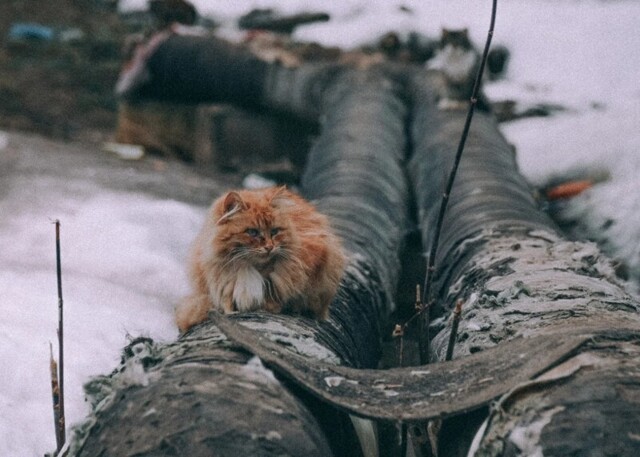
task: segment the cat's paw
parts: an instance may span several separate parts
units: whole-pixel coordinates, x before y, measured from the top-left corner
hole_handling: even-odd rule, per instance
[[[208,312],[211,306],[207,296],[200,294],[194,294],[184,298],[177,306],[175,312],[177,326],[181,334],[185,332],[195,325],[201,323],[207,319]]]

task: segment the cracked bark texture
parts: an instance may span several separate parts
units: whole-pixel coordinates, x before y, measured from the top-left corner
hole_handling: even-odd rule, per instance
[[[640,379],[640,362],[637,356],[640,337],[639,306],[617,280],[610,263],[592,243],[572,242],[563,239],[551,221],[539,210],[525,181],[518,172],[513,149],[499,132],[494,119],[482,112],[475,114],[445,218],[436,262],[435,287],[437,303],[433,310],[432,361],[444,360],[451,327],[451,311],[458,300],[463,302],[462,315],[456,340],[454,359],[501,345],[507,345],[516,338],[569,333],[577,329],[599,328],[622,332],[618,337],[605,338],[570,354],[560,367],[565,367],[564,374],[549,382],[533,382],[528,389],[516,389],[491,410],[484,433],[479,433],[475,449],[477,455],[638,455],[640,444],[636,432],[640,415],[640,398],[635,387]],[[424,245],[429,247],[442,190],[452,164],[466,113],[437,109],[435,92],[428,79],[418,76],[413,81],[414,108],[412,129],[413,153],[409,168],[417,202]],[[468,446],[442,444],[443,455],[464,455]]]

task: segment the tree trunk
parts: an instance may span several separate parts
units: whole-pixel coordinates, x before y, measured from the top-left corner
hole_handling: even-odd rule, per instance
[[[380,326],[390,311],[402,235],[406,229],[408,196],[402,169],[405,147],[405,96],[413,107],[410,135],[412,151],[408,172],[415,196],[424,246],[430,245],[440,200],[467,113],[437,109],[437,97],[429,78],[420,74],[410,81],[408,99],[390,78],[377,73],[350,73],[333,66],[304,66],[296,71],[271,66],[250,77],[251,103],[283,109],[307,119],[323,119],[322,133],[310,155],[302,187],[332,219],[351,257],[328,323],[321,323],[285,316],[249,314],[229,318],[213,315],[214,323],[207,323],[148,357],[125,359],[121,373],[93,386],[102,388],[93,425],[87,428],[83,455],[132,455],[111,449],[146,445],[137,455],[181,453],[206,456],[214,447],[231,455],[324,454],[330,446],[335,454],[353,455],[353,434],[336,410],[376,419],[412,423],[420,430],[425,419],[444,419],[440,433],[430,428],[440,455],[464,455],[470,447],[479,455],[638,455],[640,420],[639,357],[640,327],[638,306],[617,282],[607,261],[592,244],[565,241],[536,204],[527,185],[518,173],[513,152],[488,114],[476,113],[445,219],[437,259],[434,291],[432,365],[381,371],[374,369],[379,350]],[[442,362],[451,328],[450,313],[457,300],[464,304],[452,362]],[[283,378],[276,381],[241,349],[257,355]],[[136,409],[135,420],[122,425],[128,409]],[[200,71],[197,60],[181,62]],[[470,437],[486,418],[472,446]],[[228,425],[227,434],[216,435],[218,428]],[[486,405],[500,396],[498,404],[489,410]],[[178,389],[167,396],[160,388]],[[161,62],[170,73],[174,64]]]
[[[507,346],[520,337],[539,336],[549,338],[577,331],[596,328],[607,330],[609,335],[595,338],[539,379],[516,387],[491,410],[486,430],[478,434],[477,455],[639,455],[640,449],[640,360],[639,356],[640,326],[639,307],[616,280],[612,267],[592,243],[568,242],[560,236],[552,223],[536,206],[531,191],[517,171],[514,153],[497,129],[495,121],[484,113],[476,113],[445,216],[436,263],[435,287],[437,304],[433,310],[435,337],[432,342],[432,360],[444,360],[451,329],[450,313],[456,302],[462,300],[463,308],[454,352],[456,359],[497,346]],[[452,163],[467,112],[438,111],[433,90],[424,78],[415,78],[413,87],[415,100],[412,133],[414,149],[409,168],[418,206],[424,245],[430,246],[441,194]],[[441,446],[444,455],[454,454],[450,441]],[[526,356],[542,357],[541,353]]]
[[[320,115],[324,113],[324,93],[346,68],[332,63],[308,64],[292,69],[263,61],[243,47],[212,37],[181,36],[162,32],[157,34],[141,47],[121,74],[116,85],[116,94],[120,97],[133,101],[146,99],[153,100],[176,101],[182,103],[230,103],[250,109],[280,110],[305,120],[318,122]]]
[[[318,397],[349,412],[381,420],[408,422],[426,435],[423,419],[447,419],[433,422],[431,438],[440,456],[467,455],[474,434],[484,419],[489,425],[478,434],[477,455],[596,455],[638,455],[638,387],[640,326],[637,304],[617,282],[609,263],[592,244],[564,241],[548,217],[538,209],[525,180],[518,174],[513,150],[498,131],[495,121],[485,113],[476,113],[444,223],[437,263],[433,330],[437,332],[432,344],[433,365],[381,371],[331,367],[279,354],[275,345],[256,341],[242,329],[221,322],[226,334]],[[408,168],[416,199],[425,247],[430,245],[444,183],[448,176],[467,112],[440,111],[429,79],[417,75],[411,88],[414,109],[412,119],[412,155]],[[450,313],[458,299],[464,304],[453,362],[443,362],[451,329]],[[500,396],[499,406],[487,411],[487,404]]]
[[[222,333],[211,320],[195,327],[173,344],[161,346],[145,340],[132,345],[116,374],[92,381],[87,389],[93,395],[94,415],[76,434],[73,453],[80,456],[223,455],[347,455],[359,455],[355,434],[370,433],[362,444],[376,450],[372,425],[354,418],[355,430],[345,414],[317,401],[293,386],[280,380]],[[380,355],[381,327],[393,308],[393,296],[398,275],[401,244],[409,225],[408,186],[401,166],[405,151],[406,106],[399,98],[399,87],[381,73],[345,72],[330,78],[318,94],[291,93],[292,100],[320,100],[325,120],[321,135],[310,152],[302,185],[303,193],[328,215],[347,252],[348,264],[327,322],[283,315],[250,313],[224,318],[214,316],[216,322],[233,323],[248,332],[248,339],[274,343],[280,354],[330,366],[375,367]],[[319,90],[318,86],[304,83],[295,86],[301,90]],[[190,68],[179,71],[198,71],[196,59]],[[300,81],[306,77],[306,72],[295,78]]]

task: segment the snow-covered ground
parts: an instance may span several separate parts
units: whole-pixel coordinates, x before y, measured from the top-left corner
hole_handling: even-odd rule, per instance
[[[107,373],[115,367],[128,335],[147,335],[160,340],[171,340],[178,335],[172,320],[172,306],[187,289],[183,260],[204,213],[203,208],[144,195],[105,189],[86,178],[61,182],[49,179],[39,182],[0,179],[0,364],[0,442],[3,456],[38,456],[55,448],[48,371],[49,342],[56,342],[57,311],[54,228],[49,219],[61,219],[65,313],[66,405],[69,425],[81,420],[86,412],[81,385],[92,375]],[[511,98],[524,103],[544,102],[563,105],[569,109],[550,118],[527,119],[503,125],[504,134],[517,146],[519,163],[524,174],[534,183],[542,183],[552,176],[578,168],[606,169],[612,178],[573,200],[572,209],[577,216],[589,214],[595,232],[607,218],[615,221],[608,230],[620,247],[611,251],[639,269],[640,189],[638,185],[640,138],[640,35],[637,31],[640,3],[634,0],[499,0],[494,43],[507,45],[512,55],[506,79],[486,85],[491,99]],[[491,1],[473,0],[421,1],[356,0],[224,1],[194,0],[200,10],[227,24],[251,8],[275,7],[288,13],[306,10],[328,11],[332,16],[331,22],[301,27],[294,38],[349,47],[372,41],[391,29],[403,33],[413,30],[437,37],[442,26],[468,26],[475,43],[482,45],[489,24]],[[0,155],[11,151],[11,135],[0,132]],[[124,9],[145,5],[145,0],[122,0]]]
[[[0,176],[0,307],[2,314],[0,325],[0,411],[0,440],[3,456],[37,456],[54,449],[49,371],[49,341],[57,348],[57,296],[54,219],[61,220],[61,238],[65,332],[65,375],[66,409],[70,424],[86,415],[82,387],[90,376],[108,373],[119,361],[119,349],[127,344],[127,335],[147,335],[164,341],[178,336],[172,317],[172,306],[186,290],[184,260],[190,240],[201,221],[202,210],[183,203],[108,189],[94,183],[91,175],[60,179],[47,174],[34,182],[32,173],[18,165],[13,176]],[[25,145],[19,137],[1,134],[7,144],[0,154],[19,154],[18,164],[27,156],[48,154],[47,145]]]

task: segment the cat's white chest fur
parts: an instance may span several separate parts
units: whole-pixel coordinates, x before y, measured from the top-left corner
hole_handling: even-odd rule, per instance
[[[263,303],[264,299],[264,289],[263,278],[255,268],[251,267],[244,267],[239,270],[237,274],[235,286],[233,292],[233,300],[235,303],[237,311],[241,312],[259,309]]]
[[[453,82],[462,83],[466,81],[472,76],[472,72],[476,63],[477,56],[473,50],[467,50],[455,47],[451,45],[447,45],[435,55],[436,56],[427,63],[427,67],[431,69],[442,70]]]

